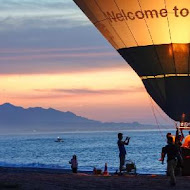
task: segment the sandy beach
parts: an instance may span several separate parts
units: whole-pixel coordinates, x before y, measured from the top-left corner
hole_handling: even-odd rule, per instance
[[[138,175],[136,176],[132,175],[118,176],[114,175],[108,176],[95,176],[90,173],[86,173],[84,172],[76,174],[73,174],[69,171],[61,170],[41,169],[27,168],[29,169],[23,168],[0,168],[0,189],[10,189],[33,190],[85,190],[83,189],[92,190],[114,190],[118,189],[123,190],[129,189],[138,190],[159,190],[172,189],[185,190],[189,189],[190,185],[190,176],[181,177],[177,177],[177,185],[174,187],[170,187],[169,182],[167,177],[162,175]]]

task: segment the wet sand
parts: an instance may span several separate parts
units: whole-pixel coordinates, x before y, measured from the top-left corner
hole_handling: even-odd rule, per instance
[[[119,176],[115,175],[107,176],[96,176],[89,173],[83,173],[73,174],[69,171],[65,170],[38,169],[27,168],[0,168],[0,190],[9,189],[34,190],[95,190],[131,190],[129,189],[136,190],[161,190],[172,189],[185,190],[189,189],[190,185],[190,177],[188,176],[177,177],[177,183],[175,187],[170,187],[168,177],[160,175],[129,175]]]

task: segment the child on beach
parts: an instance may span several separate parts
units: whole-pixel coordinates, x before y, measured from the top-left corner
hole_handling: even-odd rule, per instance
[[[77,173],[78,166],[77,157],[76,155],[73,155],[73,157],[70,162],[69,160],[70,165],[71,164],[72,171],[73,173]]]

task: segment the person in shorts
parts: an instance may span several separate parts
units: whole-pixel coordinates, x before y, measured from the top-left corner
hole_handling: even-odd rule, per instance
[[[122,141],[123,137],[123,134],[122,133],[118,133],[118,140],[117,142],[119,150],[120,168],[119,166],[120,172],[120,174],[124,166],[126,157],[126,152],[125,145],[128,145],[129,143],[130,137],[126,137],[125,141]]]

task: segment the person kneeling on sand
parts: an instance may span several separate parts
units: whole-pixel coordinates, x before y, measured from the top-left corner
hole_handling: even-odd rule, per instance
[[[78,166],[77,157],[76,155],[73,155],[73,157],[70,162],[69,160],[70,165],[71,164],[72,171],[73,173],[77,173]]]
[[[174,144],[173,143],[173,139],[172,137],[168,137],[168,142],[167,140],[168,145],[166,145],[166,146],[162,148],[163,156],[161,162],[162,160],[162,164],[164,163],[164,159],[166,154],[167,154],[167,173],[169,174],[170,178],[170,184],[173,186],[177,185],[176,184],[175,171],[176,165],[177,167],[177,162],[178,154],[179,154],[177,146]]]

